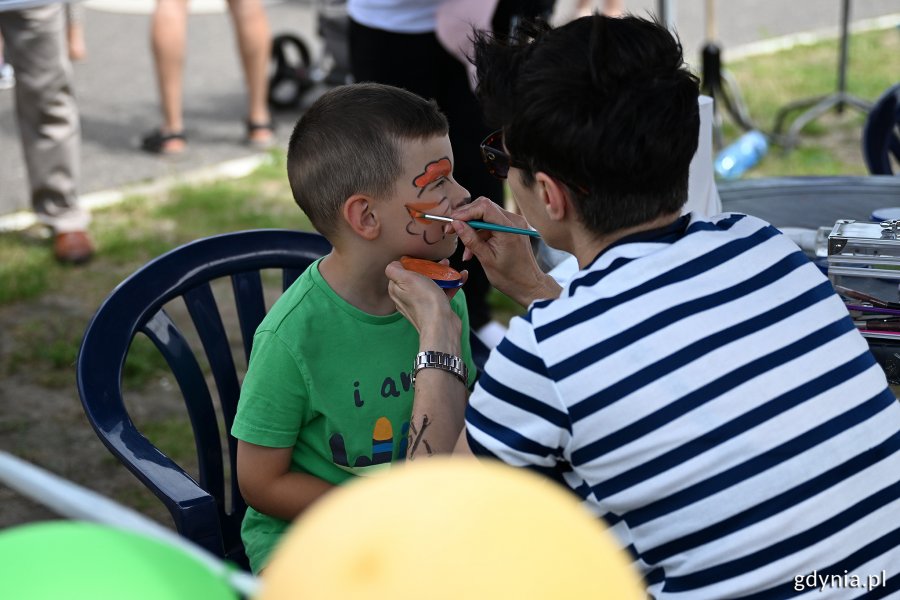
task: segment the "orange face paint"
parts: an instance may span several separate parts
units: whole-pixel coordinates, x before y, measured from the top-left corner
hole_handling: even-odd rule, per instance
[[[442,202],[418,202],[416,203],[408,203],[405,205],[411,217],[415,219],[418,222],[424,225],[429,225],[433,223],[427,219],[417,217],[417,213],[428,213],[439,206]]]
[[[438,160],[428,163],[425,168],[424,172],[415,177],[412,184],[419,189],[418,195],[421,196],[427,186],[437,180],[443,177],[448,177],[452,171],[452,165],[448,157],[444,157]]]
[[[411,220],[407,226],[407,232],[412,235],[421,235],[426,244],[432,245],[445,238],[444,229],[439,227],[440,235],[435,241],[428,238],[435,233],[434,222],[418,217],[418,213],[426,213],[446,215],[450,209],[449,197],[443,196],[437,201],[429,201],[406,203],[405,206],[410,214]],[[416,176],[413,180],[413,185],[418,189],[417,198],[421,197],[424,192],[434,183],[451,175],[452,171],[452,165],[448,157],[443,157],[427,164],[423,172]],[[417,225],[427,226],[422,231],[418,231]],[[429,194],[430,198],[436,194]]]

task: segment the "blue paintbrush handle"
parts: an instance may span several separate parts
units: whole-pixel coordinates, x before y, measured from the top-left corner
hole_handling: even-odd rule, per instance
[[[537,231],[512,227],[476,220],[465,221],[468,225],[474,229],[480,229],[524,235],[535,237],[540,237],[540,235]]]
[[[540,234],[536,231],[528,229],[524,229],[507,226],[476,220],[463,221],[471,227],[475,229],[482,229],[517,234],[526,235],[539,238]],[[454,219],[444,216],[433,215],[422,213],[418,211],[410,210],[410,215],[416,218],[423,218],[429,220],[451,223]]]

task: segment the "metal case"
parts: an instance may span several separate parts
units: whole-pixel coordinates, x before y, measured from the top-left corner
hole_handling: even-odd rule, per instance
[[[852,277],[900,279],[900,224],[900,220],[885,221],[881,223],[870,223],[851,220],[838,220],[828,236],[827,254],[829,275],[833,282],[837,278]]]
[[[900,314],[900,295],[897,290],[900,279],[900,220],[891,220],[878,223],[838,220],[827,237],[827,252],[828,276],[837,292],[848,301],[848,308],[855,317],[868,312],[892,316],[886,320],[895,322]],[[857,323],[866,338],[900,339],[900,324],[886,323],[884,328],[891,330],[873,331],[864,320]]]

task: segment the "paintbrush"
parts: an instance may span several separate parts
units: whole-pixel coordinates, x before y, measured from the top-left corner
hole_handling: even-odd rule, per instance
[[[540,234],[534,230],[517,228],[476,220],[462,221],[474,229],[481,229],[502,232],[524,235],[535,237],[540,237]],[[407,207],[410,214],[413,218],[430,220],[448,223],[452,223],[455,219],[444,216],[432,215]]]

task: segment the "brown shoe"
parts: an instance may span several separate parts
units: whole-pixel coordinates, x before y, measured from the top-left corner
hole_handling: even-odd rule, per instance
[[[94,250],[94,246],[92,241],[88,234],[84,231],[73,231],[56,234],[54,242],[54,254],[57,260],[63,263],[78,264],[86,262],[93,256]]]

